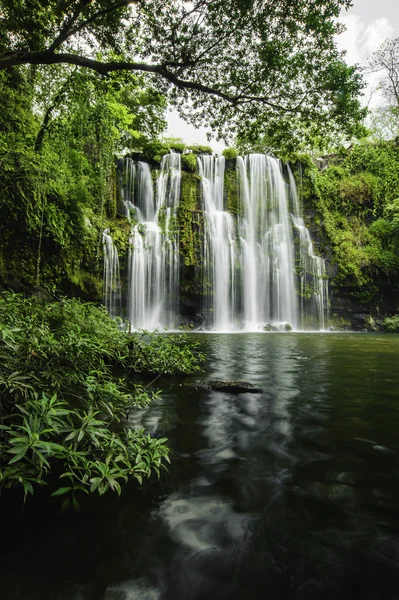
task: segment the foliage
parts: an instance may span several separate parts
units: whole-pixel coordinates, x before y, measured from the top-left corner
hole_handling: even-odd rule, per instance
[[[191,145],[188,147],[189,151],[195,154],[195,155],[208,154],[212,154],[213,152],[212,148],[210,146],[198,144],[194,144],[196,145]]]
[[[183,169],[184,167],[190,172],[194,173],[196,172],[196,168],[197,160],[196,155],[193,153],[186,153],[188,154],[183,154],[181,157],[181,162]]]
[[[170,374],[178,373],[185,374],[189,374],[200,370],[199,362],[204,358],[202,354],[197,354],[197,358],[193,351],[198,346],[193,340],[190,344],[191,348],[187,348],[187,341],[185,337],[181,335],[152,335],[147,332],[143,332],[135,337],[130,345],[130,355],[128,365],[135,372],[146,372]]]
[[[186,146],[184,142],[179,138],[164,138],[158,139],[150,139],[143,145],[142,154],[144,158],[150,161],[155,161],[160,163],[163,156],[171,151],[181,153],[185,150]]]
[[[223,156],[227,159],[233,159],[237,158],[238,154],[238,150],[234,148],[225,148],[222,153]]]
[[[300,189],[305,203],[311,201],[317,212],[314,221],[318,237],[324,240],[332,261],[336,266],[338,271],[334,278],[334,283],[354,287],[362,287],[364,293],[366,288],[375,289],[371,284],[379,275],[393,275],[399,273],[399,203],[397,199],[399,192],[399,148],[394,142],[384,142],[377,144],[365,141],[356,144],[345,156],[330,157],[331,165],[320,173],[307,157],[302,157],[301,162],[304,175]]]
[[[370,133],[370,137],[373,141],[380,142],[386,140],[391,140],[398,136],[399,132],[399,107],[389,106],[380,106],[369,111],[367,123]]]
[[[394,315],[393,317],[384,319],[382,326],[384,330],[385,331],[393,333],[399,333],[399,315]]]
[[[283,140],[294,145],[317,137],[321,141],[332,135],[353,136],[364,113],[357,98],[363,84],[356,69],[346,65],[335,44],[335,35],[343,29],[338,20],[340,10],[350,6],[350,0],[321,0],[317,2],[284,0],[222,0],[202,1],[192,4],[178,0],[117,1],[107,0],[76,0],[72,2],[39,0],[33,2],[1,0],[0,7],[2,33],[0,47],[0,69],[9,69],[18,65],[69,64],[105,75],[118,71],[142,72],[178,110],[180,114],[195,125],[204,124],[217,131],[219,137],[228,138],[235,132],[243,133],[252,141],[266,137],[271,148],[279,147]]]
[[[113,368],[120,366],[135,372],[168,373],[188,373],[198,370],[200,357],[185,345],[182,337],[170,340],[164,337],[144,335],[133,337],[123,332],[102,308],[72,300],[44,304],[36,297],[28,298],[5,292],[0,298],[0,487],[22,486],[25,494],[34,492],[34,486],[58,477],[60,486],[53,495],[69,494],[67,502],[77,503],[76,492],[104,494],[108,489],[121,493],[121,483],[132,477],[141,482],[155,471],[158,475],[168,459],[169,452],[163,439],[153,439],[140,430],[126,429],[122,424],[129,412],[139,406],[146,406],[157,394],[139,385],[127,387],[126,380],[113,376]]]
[[[100,269],[101,243],[101,232],[117,214],[117,195],[115,153],[122,152],[127,145],[133,149],[141,149],[150,137],[158,134],[164,127],[162,115],[165,100],[151,88],[144,89],[140,78],[130,73],[116,74],[101,80],[93,74],[80,72],[60,66],[36,69],[33,77],[18,71],[0,72],[0,99],[2,107],[0,118],[0,208],[2,216],[0,224],[1,253],[6,260],[1,275],[3,280],[18,278],[29,284],[39,283],[47,280],[66,292],[77,291],[87,297],[98,298],[101,293]]]

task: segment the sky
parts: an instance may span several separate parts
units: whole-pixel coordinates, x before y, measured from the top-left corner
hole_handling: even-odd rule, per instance
[[[340,50],[346,50],[346,59],[349,64],[357,64],[365,65],[373,52],[377,49],[383,40],[388,37],[394,38],[399,36],[399,0],[353,0],[353,7],[347,11],[343,13],[340,20],[344,23],[347,29],[344,33],[337,37],[337,45]],[[180,137],[188,144],[202,144],[211,145],[215,152],[221,152],[225,145],[214,140],[208,142],[206,136],[207,130],[203,128],[196,129],[179,118],[175,111],[169,111],[168,116],[168,124],[166,136]],[[363,100],[371,105],[378,103],[378,96],[371,93],[376,84],[378,76],[374,75],[365,76],[369,84]]]

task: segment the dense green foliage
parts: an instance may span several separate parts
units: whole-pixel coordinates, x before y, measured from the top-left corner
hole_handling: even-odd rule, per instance
[[[279,149],[284,142],[292,147],[305,140],[312,141],[316,135],[320,144],[332,136],[353,136],[363,114],[357,96],[363,85],[356,69],[346,65],[336,46],[335,36],[341,29],[337,19],[341,11],[351,5],[351,0],[295,0],[206,0],[194,3],[177,0],[124,0],[117,2],[110,0],[51,0],[19,1],[1,0],[0,69],[10,69],[19,65],[68,64],[105,75],[118,71],[142,72],[176,107],[184,117],[195,125],[207,124],[222,137],[229,137],[238,130],[250,143],[265,137],[270,148]]]
[[[22,486],[26,494],[33,493],[35,484],[51,483],[56,489],[53,495],[68,494],[67,501],[76,503],[76,492],[104,494],[109,489],[121,493],[120,484],[132,477],[140,482],[154,471],[159,475],[167,460],[169,452],[164,439],[153,439],[142,431],[128,428],[126,419],[130,411],[147,405],[157,394],[138,384],[129,386],[125,379],[114,375],[116,366],[134,373],[188,373],[198,371],[201,355],[187,345],[181,336],[168,337],[144,334],[133,336],[123,333],[103,308],[73,300],[63,299],[59,302],[43,303],[37,297],[27,298],[6,292],[0,299],[0,487]]]
[[[395,333],[399,333],[399,315],[396,315],[390,318],[386,318],[383,322],[383,329],[388,332]]]
[[[2,216],[0,224],[0,281],[17,278],[28,284],[44,282],[54,285],[68,293],[75,291],[89,298],[98,298],[101,294],[101,232],[106,227],[111,227],[117,215],[117,182],[115,154],[127,148],[141,149],[165,127],[162,115],[164,101],[153,89],[143,89],[141,80],[130,73],[118,74],[102,80],[93,75],[58,66],[23,73],[18,71],[0,72],[0,99],[2,107],[0,118],[0,209]]]
[[[399,272],[399,145],[394,142],[371,143],[367,141],[355,144],[351,150],[343,155],[328,158],[330,165],[320,173],[308,158],[301,157],[303,172],[301,192],[306,206],[317,210],[316,214],[309,224],[319,239],[324,240],[325,251],[330,257],[337,268],[335,283],[363,288],[363,293],[367,295],[375,293],[376,289],[373,283],[381,275],[397,276]]]

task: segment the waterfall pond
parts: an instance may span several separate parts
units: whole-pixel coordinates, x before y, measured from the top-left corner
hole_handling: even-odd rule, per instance
[[[159,379],[163,399],[132,417],[132,425],[142,425],[156,436],[167,436],[174,451],[168,474],[138,490],[136,484],[126,487],[120,498],[87,499],[80,514],[59,514],[57,506],[36,498],[24,508],[2,504],[2,526],[0,597],[9,600],[214,600],[363,599],[393,600],[399,596],[399,401],[398,372],[399,335],[323,333],[195,334],[209,357],[203,377]],[[232,394],[199,386],[199,381],[240,379],[263,389],[262,393]]]

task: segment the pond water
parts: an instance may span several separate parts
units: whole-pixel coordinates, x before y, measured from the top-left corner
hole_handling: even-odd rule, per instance
[[[197,335],[209,358],[204,379],[245,380],[263,389],[261,394],[242,393],[237,395],[189,386],[202,378],[164,380],[163,400],[133,417],[155,435],[169,437],[174,453],[168,475],[138,491],[136,485],[127,486],[120,499],[107,498],[85,504],[80,515],[58,515],[57,508],[45,502],[17,511],[5,503],[1,505],[0,599],[9,600],[215,600],[363,599],[398,600],[399,594],[399,335],[274,333],[270,334]]]

